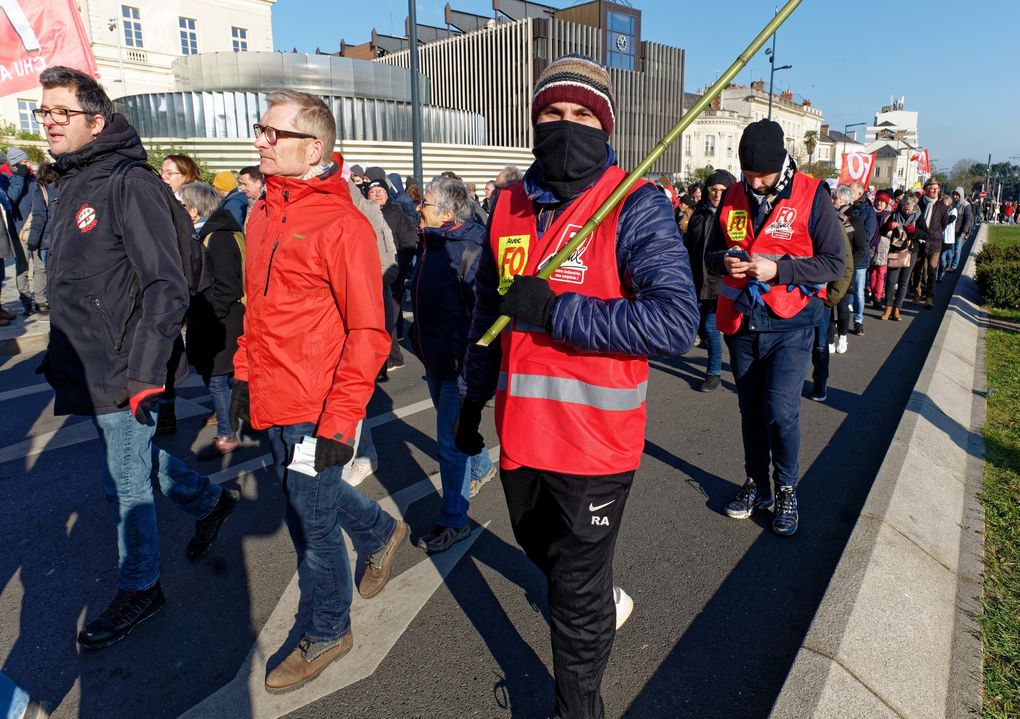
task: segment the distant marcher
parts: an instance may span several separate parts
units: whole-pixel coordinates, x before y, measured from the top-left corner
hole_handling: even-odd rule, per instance
[[[495,181],[495,188],[502,189],[523,179],[524,174],[516,165],[507,165],[499,173]]]
[[[49,306],[46,297],[47,278],[45,273],[49,263],[50,247],[50,239],[52,232],[50,208],[59,196],[59,176],[52,163],[43,163],[36,174],[38,190],[33,198],[31,221],[26,244],[29,253],[37,253],[41,261],[42,278],[39,277],[38,270],[33,280],[43,291],[44,303],[37,306],[37,311],[44,315],[49,312]]]
[[[885,308],[881,319],[899,321],[902,306],[908,291],[911,274],[920,250],[920,243],[915,240],[916,228],[915,224],[919,216],[916,200],[910,195],[904,195],[899,208],[888,220],[882,232],[890,241],[887,265],[885,296]]]
[[[958,267],[962,253],[963,244],[968,240],[973,229],[975,215],[973,206],[966,200],[964,191],[962,187],[958,187],[953,191],[952,196],[957,213],[957,218],[955,230],[956,240],[947,270],[949,272],[955,272]]]
[[[7,194],[12,207],[17,235],[17,241],[14,246],[15,254],[16,284],[25,315],[49,313],[46,295],[46,273],[43,260],[37,251],[33,252],[27,246],[28,237],[33,223],[32,208],[38,189],[36,177],[26,152],[19,147],[12,147],[7,150],[8,162],[12,172]]]
[[[848,215],[859,220],[862,226],[863,234],[864,246],[863,253],[854,252],[855,264],[853,280],[850,293],[850,299],[853,309],[853,325],[851,332],[855,335],[864,335],[863,325],[866,283],[869,259],[867,248],[877,235],[879,226],[876,213],[865,191],[863,184],[855,182],[850,185],[853,191],[854,199],[847,211]]]
[[[246,217],[249,206],[249,198],[241,190],[237,179],[232,172],[222,171],[215,174],[212,185],[221,199],[221,206],[230,213],[239,229],[243,231]]]
[[[914,301],[920,303],[924,295],[926,309],[932,310],[942,247],[942,235],[947,222],[948,208],[940,199],[940,185],[933,175],[927,179],[923,186],[923,195],[918,203],[919,215],[915,224],[916,230],[915,238],[922,244],[911,278],[911,288],[914,294]]]
[[[257,166],[249,166],[241,169],[238,174],[238,183],[241,190],[248,199],[249,208],[261,196],[264,189],[264,177]]]
[[[863,258],[866,258],[870,238],[864,228],[864,224],[858,216],[849,214],[857,191],[850,185],[839,185],[832,196],[833,203],[845,231],[851,242],[852,254],[848,261],[853,263],[855,279],[857,276],[857,269]],[[841,354],[848,352],[848,333],[850,326],[850,305],[854,298],[850,291],[847,291],[831,311],[829,338],[829,351]]]
[[[171,154],[164,158],[160,174],[164,182],[169,185],[175,194],[185,184],[198,181],[202,178],[199,167],[191,157],[181,154]]]
[[[231,453],[241,444],[230,424],[229,413],[233,380],[233,357],[236,352],[238,339],[243,332],[244,312],[243,266],[244,262],[244,238],[236,219],[221,203],[221,193],[208,184],[199,182],[182,186],[178,192],[181,202],[193,220],[196,233],[205,247],[205,260],[211,286],[191,298],[186,327],[186,344],[188,360],[200,375],[212,398],[217,429],[213,443],[199,451],[198,458],[204,460]]]

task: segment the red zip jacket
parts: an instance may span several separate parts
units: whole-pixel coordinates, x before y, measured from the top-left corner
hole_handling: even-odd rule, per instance
[[[247,220],[245,282],[247,298],[244,328],[234,360],[236,378],[250,382],[250,421],[255,429],[309,422],[317,424],[316,435],[352,443],[357,423],[363,418],[379,370],[390,349],[390,336],[385,332],[380,260],[373,228],[353,204],[345,181],[334,166],[323,175],[309,180],[267,176],[264,196],[253,205]]]

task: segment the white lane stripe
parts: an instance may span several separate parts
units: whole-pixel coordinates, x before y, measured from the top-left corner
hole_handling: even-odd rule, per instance
[[[34,466],[37,457],[40,453],[71,446],[96,439],[99,434],[91,421],[80,421],[57,430],[33,436],[15,444],[0,448],[0,463],[26,458],[26,468],[31,470]],[[207,408],[178,396],[176,403],[177,419],[186,419],[190,417],[209,414]]]
[[[226,685],[182,715],[179,719],[195,719],[217,716],[231,716],[242,706],[250,719],[274,719],[292,712],[365,678],[371,676],[452,569],[490,523],[474,529],[468,538],[440,554],[425,557],[413,567],[391,580],[382,594],[370,600],[364,600],[355,591],[350,612],[355,641],[350,653],[327,667],[317,679],[295,691],[280,695],[271,695],[264,690],[266,663],[288,637],[299,610],[300,591],[298,574],[293,577],[234,678]],[[392,515],[402,517],[411,504],[439,489],[441,482],[437,473],[380,501],[382,509]],[[349,559],[354,560],[349,538],[347,544]],[[497,447],[489,451],[495,462],[498,455]]]
[[[31,458],[43,452],[64,448],[96,439],[98,435],[94,425],[89,420],[74,423],[52,431],[32,436],[20,442],[0,448],[0,464],[6,462],[24,458]],[[418,413],[433,407],[431,400],[424,400],[368,418],[365,423],[369,429]],[[205,395],[195,400],[189,400],[179,396],[176,401],[176,413],[179,420],[208,414],[211,402],[210,395]],[[27,469],[32,469],[35,463],[33,458],[27,464]]]
[[[46,382],[36,384],[16,389],[0,392],[0,402],[8,401],[12,399],[16,399],[33,394],[49,391],[52,389]]]

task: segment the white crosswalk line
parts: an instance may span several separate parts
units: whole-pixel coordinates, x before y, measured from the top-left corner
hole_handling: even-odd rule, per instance
[[[50,386],[44,382],[16,389],[0,392],[0,402],[7,401],[43,392],[52,391]]]
[[[288,636],[298,613],[300,598],[298,574],[293,577],[233,680],[178,718],[195,719],[236,714],[243,706],[246,716],[255,719],[276,719],[365,678],[371,676],[452,569],[489,524],[489,522],[471,532],[468,538],[442,553],[426,557],[412,568],[391,580],[381,596],[365,601],[355,591],[350,613],[355,645],[348,655],[333,663],[315,680],[294,692],[274,696],[265,691],[266,661],[276,653]],[[383,510],[394,516],[403,517],[410,505],[440,488],[440,477],[437,473],[378,501]],[[347,539],[348,555],[354,568],[353,549]],[[489,451],[494,461],[498,461],[498,446]]]

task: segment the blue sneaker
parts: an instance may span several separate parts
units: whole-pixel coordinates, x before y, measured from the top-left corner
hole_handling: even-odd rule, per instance
[[[798,511],[798,505],[795,488],[791,486],[784,486],[779,488],[776,494],[775,509],[775,515],[773,521],[773,531],[780,536],[791,536],[797,531],[799,518]]]
[[[746,519],[750,517],[755,509],[768,509],[772,507],[773,500],[771,496],[761,496],[757,484],[751,478],[747,478],[743,486],[734,499],[727,504],[724,510],[727,516],[737,519]]]

